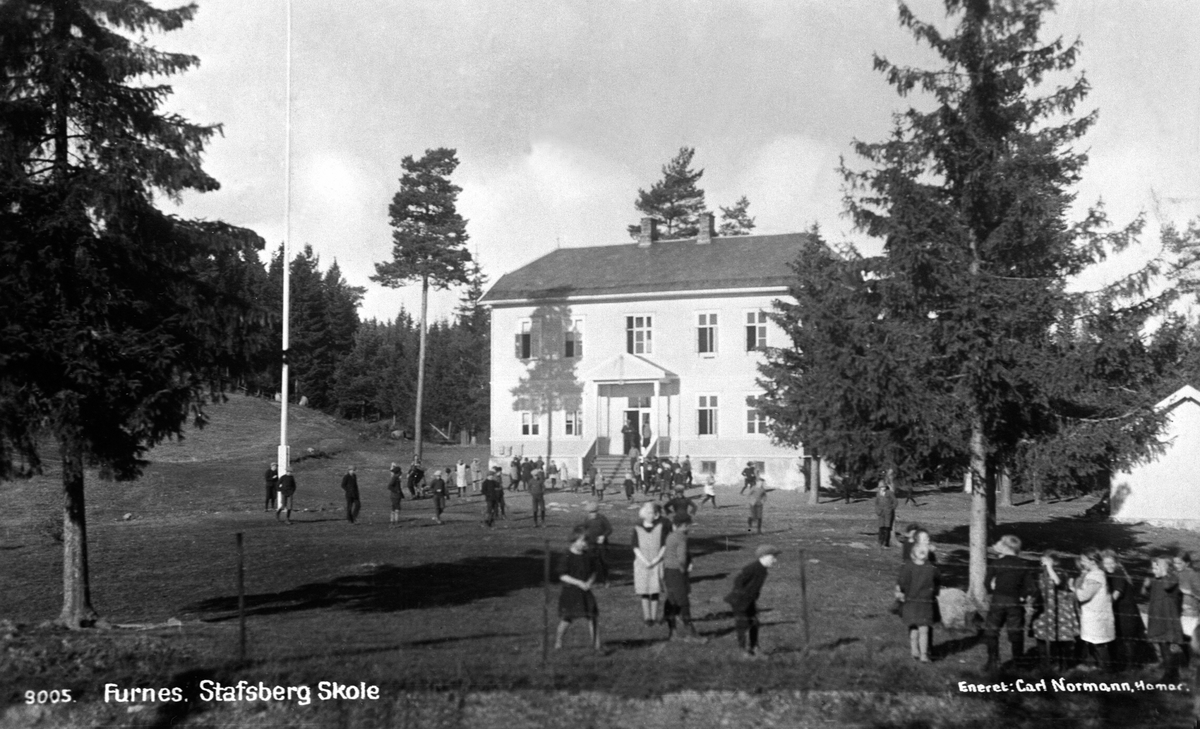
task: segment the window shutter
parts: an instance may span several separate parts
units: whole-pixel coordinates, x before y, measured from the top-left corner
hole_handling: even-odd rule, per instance
[[[515,334],[515,357],[518,359],[522,359],[522,334],[519,332]]]
[[[542,346],[542,332],[543,334],[542,320],[538,319],[534,319],[531,323],[530,334],[531,339],[530,344],[530,358],[535,359],[541,359],[543,355]]]

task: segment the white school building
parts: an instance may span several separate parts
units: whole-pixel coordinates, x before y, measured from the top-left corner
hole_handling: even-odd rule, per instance
[[[690,459],[696,472],[714,472],[719,483],[737,483],[748,461],[757,466],[771,488],[804,488],[801,451],[772,445],[765,422],[751,400],[762,393],[757,381],[764,348],[789,346],[790,340],[767,316],[776,299],[787,299],[792,265],[807,234],[719,237],[712,234],[712,217],[707,215],[697,238],[664,241],[655,239],[653,223],[644,219],[641,240],[621,245],[558,249],[500,278],[482,299],[491,309],[491,452],[493,465],[504,465],[515,455],[550,457],[575,477],[595,462],[620,457],[634,437],[644,452]]]
[[[1200,530],[1200,448],[1195,447],[1200,438],[1200,391],[1189,385],[1180,389],[1156,405],[1157,409],[1167,413],[1168,422],[1160,438],[1166,447],[1163,452],[1122,472],[1113,474],[1110,489],[1111,518],[1119,522],[1147,522],[1151,525]]]

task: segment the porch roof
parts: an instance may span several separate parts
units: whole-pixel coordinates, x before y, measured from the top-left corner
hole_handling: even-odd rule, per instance
[[[664,382],[678,380],[678,375],[640,356],[626,353],[621,353],[602,362],[584,375],[584,379],[594,382],[610,383],[643,382],[655,381]]]

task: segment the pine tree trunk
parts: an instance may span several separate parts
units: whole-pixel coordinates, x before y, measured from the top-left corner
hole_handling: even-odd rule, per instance
[[[819,504],[819,494],[821,475],[820,459],[814,455],[810,461],[810,470],[808,504]]]
[[[419,338],[418,373],[416,392],[414,433],[415,453],[416,459],[422,459],[423,451],[423,439],[422,416],[426,353],[427,323],[427,305],[429,282],[428,275],[422,277],[422,290]]]
[[[58,622],[67,628],[78,629],[96,625],[98,617],[91,604],[88,565],[84,488],[83,451],[79,443],[67,436],[60,437],[60,451],[62,460],[64,495],[63,523],[63,606]]]
[[[986,600],[985,578],[987,566],[988,511],[987,504],[986,454],[984,444],[983,421],[977,405],[972,404],[970,419],[970,467],[972,486],[969,543],[969,595],[977,605],[982,605]]]
[[[986,472],[985,489],[987,509],[987,526],[989,534],[994,533],[997,525],[997,467],[993,457],[986,458]]]

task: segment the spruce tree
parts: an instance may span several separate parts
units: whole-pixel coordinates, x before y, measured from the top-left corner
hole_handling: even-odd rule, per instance
[[[1111,467],[1145,454],[1146,434],[1157,426],[1152,406],[1170,363],[1145,363],[1148,351],[1168,352],[1170,345],[1147,347],[1142,335],[1172,295],[1147,296],[1153,265],[1100,294],[1071,294],[1066,284],[1112,248],[1136,239],[1138,225],[1112,232],[1099,208],[1078,223],[1067,218],[1087,158],[1077,146],[1097,115],[1072,116],[1089,88],[1081,75],[1043,93],[1038,90],[1048,75],[1071,71],[1080,45],[1039,39],[1043,16],[1055,7],[1050,0],[945,0],[954,25],[950,36],[916,18],[906,4],[900,4],[900,23],[942,58],[945,67],[930,70],[902,67],[876,57],[875,65],[902,96],[919,90],[933,97],[930,108],[897,114],[894,133],[883,143],[854,143],[867,168],[842,170],[848,184],[847,207],[859,228],[884,242],[884,256],[872,266],[872,283],[853,296],[834,289],[830,295],[849,299],[855,305],[844,313],[800,299],[801,308],[781,312],[780,323],[802,342],[804,326],[820,331],[836,328],[838,317],[856,319],[841,346],[831,337],[825,347],[775,357],[767,371],[782,376],[775,397],[800,387],[854,394],[838,424],[861,437],[872,433],[884,440],[868,457],[875,469],[892,466],[889,460],[964,469],[974,477],[970,522],[970,595],[983,601],[990,506],[994,509],[994,474],[1016,462],[1023,446],[1081,433],[1088,422],[1118,421],[1138,438],[1093,440],[1078,457]],[[791,425],[798,441],[818,441],[815,413],[794,417],[776,407],[781,434]],[[815,361],[833,356],[856,368],[863,393],[852,393],[829,363]],[[1112,332],[1102,352],[1080,330]],[[868,290],[878,301],[867,307],[862,302]],[[1126,388],[1129,397],[1111,397],[1115,388]],[[1132,365],[1121,369],[1104,366],[1116,360]]]
[[[0,5],[0,277],[0,383],[0,477],[28,475],[41,469],[40,447],[48,440],[57,444],[63,482],[64,599],[59,621],[72,629],[96,624],[99,617],[91,604],[84,492],[85,467],[99,467],[101,477],[134,478],[140,473],[147,448],[168,437],[178,437],[187,420],[204,423],[202,405],[240,375],[265,337],[266,313],[253,302],[266,280],[256,255],[264,243],[253,233],[214,221],[187,221],[158,210],[159,196],[177,199],[183,191],[213,191],[219,186],[201,167],[202,148],[219,127],[193,124],[159,108],[172,89],[156,80],[197,65],[195,56],[157,51],[145,43],[145,34],[177,29],[194,16],[195,5],[162,10],[140,0],[11,0]]]
[[[396,288],[412,282],[420,282],[422,295],[416,395],[414,409],[415,457],[422,457],[422,413],[425,371],[428,293],[430,286],[440,289],[469,284],[468,275],[472,259],[467,243],[466,222],[455,209],[460,188],[449,180],[459,163],[454,149],[429,149],[419,161],[407,155],[402,161],[403,174],[400,179],[400,188],[389,207],[390,222],[393,229],[392,260],[376,264],[376,275],[371,279],[389,287]]]

